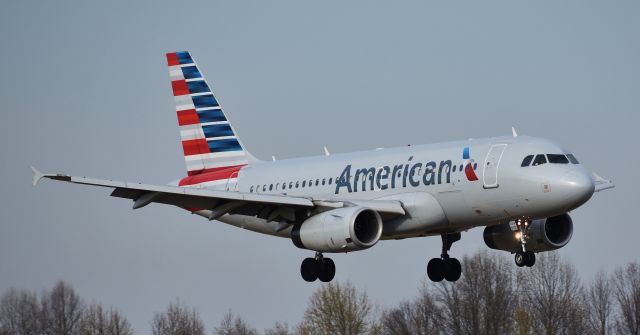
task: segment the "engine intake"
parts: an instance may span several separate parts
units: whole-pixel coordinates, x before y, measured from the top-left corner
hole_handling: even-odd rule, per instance
[[[381,237],[383,226],[382,220],[378,212],[368,208],[355,206],[340,208],[320,213],[295,226],[291,232],[291,237],[293,242],[297,247],[322,252],[342,252],[360,250],[369,248],[376,244]]]
[[[563,247],[570,241],[573,231],[573,225],[572,220],[568,214],[563,214],[558,216],[543,219],[533,220],[529,229],[529,233],[530,237],[527,241],[526,248],[531,251],[538,252],[554,250]],[[489,248],[514,252],[521,250],[520,242],[515,237],[515,230],[512,229],[513,223],[506,223],[485,228],[483,235],[485,243]]]

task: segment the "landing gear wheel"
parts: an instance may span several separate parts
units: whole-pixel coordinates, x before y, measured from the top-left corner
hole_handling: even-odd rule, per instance
[[[526,262],[525,253],[521,251],[519,251],[515,253],[515,257],[514,257],[516,265],[519,267],[522,267],[526,265]]]
[[[438,282],[442,281],[445,277],[445,261],[440,258],[432,258],[428,263],[427,270],[428,278],[434,282]]]
[[[528,267],[532,267],[535,263],[536,258],[535,257],[535,253],[531,251],[526,251],[524,254],[525,261],[525,265]]]
[[[300,271],[303,279],[308,282],[312,282],[318,279],[319,272],[320,268],[319,263],[313,258],[307,258],[303,260],[300,269]]]
[[[318,277],[320,281],[325,282],[331,282],[335,275],[335,263],[329,258],[323,258],[322,262],[318,262],[319,268],[319,272]]]
[[[444,277],[447,281],[451,282],[455,282],[456,281],[461,277],[461,273],[462,271],[460,262],[455,258],[449,258],[444,260]]]

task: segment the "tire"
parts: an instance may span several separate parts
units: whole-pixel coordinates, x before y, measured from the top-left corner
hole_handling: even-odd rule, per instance
[[[536,260],[535,253],[531,251],[526,251],[524,257],[525,255],[525,265],[528,267],[532,267],[535,263]]]
[[[428,276],[431,281],[435,282],[439,282],[443,280],[445,275],[445,264],[443,260],[439,258],[433,258],[428,262],[427,271]]]
[[[317,261],[313,258],[307,258],[303,260],[300,269],[301,275],[304,280],[308,282],[313,282],[318,278],[320,267]]]
[[[515,253],[515,257],[514,258],[515,262],[518,267],[522,267],[525,266],[526,262],[526,258],[524,253],[520,251],[519,251]]]
[[[330,282],[334,278],[336,267],[335,269],[335,264],[332,259],[328,258],[324,258],[322,263],[321,263],[319,267],[320,269],[318,276],[319,280],[323,282]]]
[[[445,268],[444,275],[445,279],[450,282],[454,282],[458,280],[461,276],[462,271],[460,262],[455,258],[450,258],[444,261]]]

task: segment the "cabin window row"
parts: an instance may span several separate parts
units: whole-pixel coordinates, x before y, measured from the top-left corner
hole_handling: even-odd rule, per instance
[[[264,192],[285,190],[289,189],[310,187],[317,186],[331,185],[333,182],[333,178],[323,178],[321,179],[317,179],[314,181],[313,179],[300,181],[293,181],[280,183],[259,185],[253,186],[250,187],[250,192]]]

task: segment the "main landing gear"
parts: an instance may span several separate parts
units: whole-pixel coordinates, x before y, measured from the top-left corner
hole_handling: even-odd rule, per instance
[[[448,254],[452,244],[461,238],[461,233],[453,233],[451,234],[442,234],[442,253],[440,258],[433,258],[428,262],[427,271],[428,277],[435,282],[439,282],[446,278],[447,281],[454,282],[460,278],[462,270],[460,262],[455,258],[450,258]]]
[[[526,250],[526,244],[529,237],[528,233],[529,233],[530,222],[526,220],[517,220],[516,225],[517,231],[515,236],[520,242],[522,250],[515,253],[515,262],[518,267],[524,267],[522,266],[532,267],[535,263],[535,252]]]
[[[304,259],[301,265],[300,270],[302,276],[304,280],[308,282],[312,282],[318,279],[323,282],[330,282],[334,278],[335,274],[335,265],[333,261],[329,258],[324,258],[321,252],[316,252],[315,258],[308,258]]]

